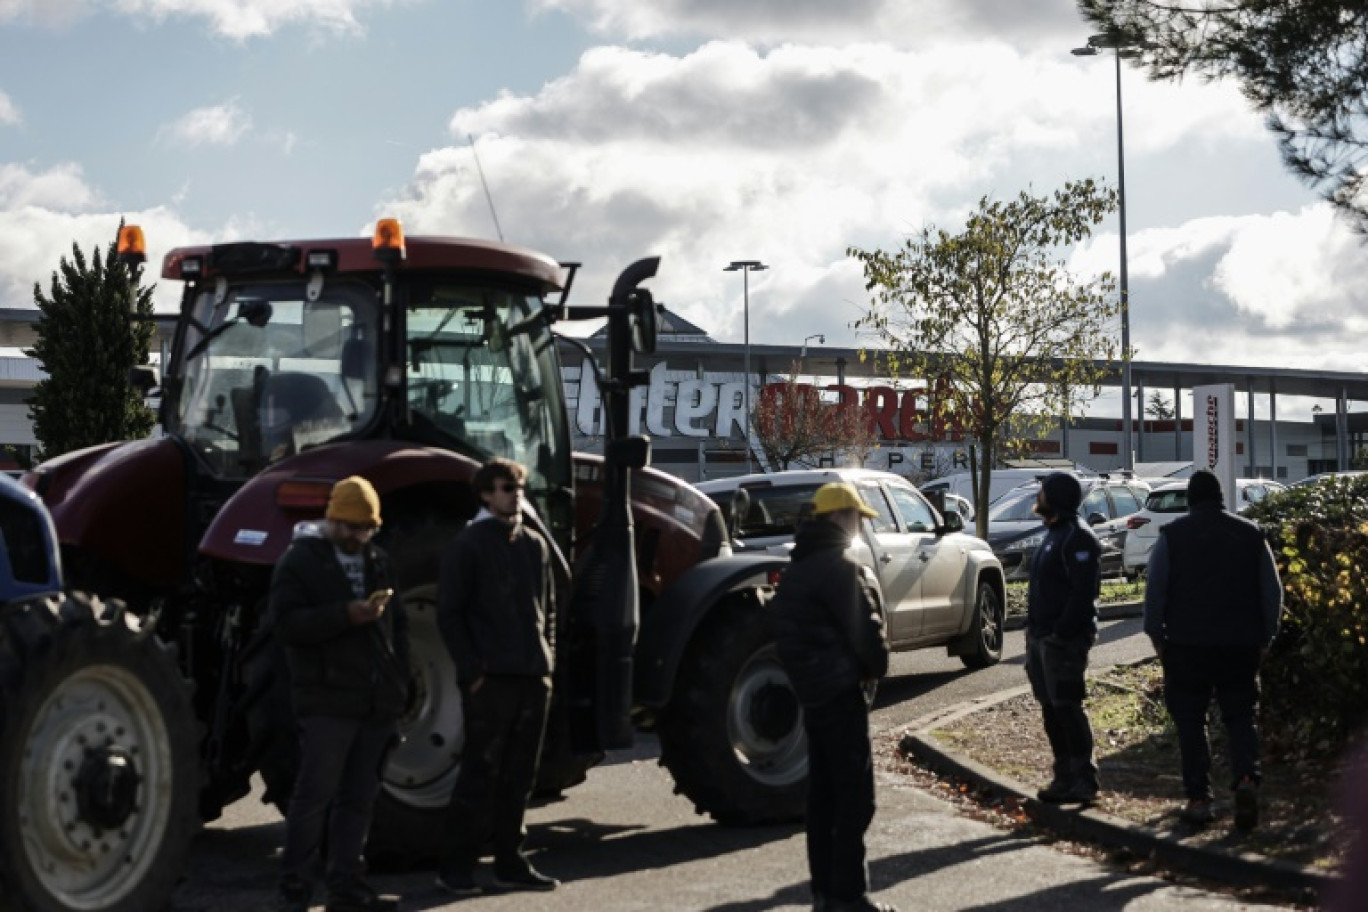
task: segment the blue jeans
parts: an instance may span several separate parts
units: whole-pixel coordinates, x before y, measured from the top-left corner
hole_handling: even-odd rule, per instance
[[[1056,783],[1082,782],[1095,786],[1099,777],[1094,758],[1094,737],[1082,703],[1086,694],[1085,673],[1095,634],[1089,633],[1070,639],[1026,637],[1026,671],[1035,697],[1041,706],[1044,728],[1053,753],[1053,773]]]
[[[871,748],[868,727],[868,708],[862,689],[854,687],[825,703],[804,707],[804,725],[809,749],[809,777],[806,822],[807,852],[813,893],[835,901],[852,901],[864,896],[868,889],[864,835],[875,813],[875,791]]]
[[[374,803],[380,787],[382,767],[397,730],[394,722],[372,723],[343,717],[311,716],[298,719],[301,748],[299,771],[287,813],[285,846],[282,858],[283,879],[311,884],[317,873],[325,828],[328,836],[326,882],[330,892],[345,892],[359,880],[364,870],[363,852]]]

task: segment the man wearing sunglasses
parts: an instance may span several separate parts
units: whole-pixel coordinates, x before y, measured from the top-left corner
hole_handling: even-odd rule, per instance
[[[463,697],[465,747],[449,806],[437,880],[438,887],[453,895],[468,896],[484,892],[474,873],[481,846],[493,843],[495,889],[553,891],[559,882],[538,872],[523,854],[525,809],[534,785],[551,692],[553,611],[549,548],[544,538],[521,522],[521,500],[527,470],[515,461],[494,458],[477,471],[472,482],[483,507],[444,554],[439,579],[437,621],[454,662]]]
[[[312,886],[327,830],[326,884],[328,893],[327,912],[387,912],[397,907],[397,897],[378,895],[362,879],[362,853],[386,751],[396,742],[396,721],[408,703],[410,675],[407,623],[402,605],[393,599],[394,582],[387,556],[370,542],[380,523],[380,499],[367,479],[355,475],[338,482],[332,490],[324,522],[298,524],[293,542],[274,569],[268,602],[277,637],[285,645],[301,747],[299,774],[288,807],[280,908],[285,912],[305,912],[310,906]]]

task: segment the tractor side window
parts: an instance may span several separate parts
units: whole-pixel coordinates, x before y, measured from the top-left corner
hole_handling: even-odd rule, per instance
[[[497,456],[512,459],[529,467],[529,496],[536,504],[553,487],[569,486],[569,449],[554,341],[542,312],[540,299],[515,290],[475,285],[436,285],[415,296],[405,313],[407,359],[406,392],[411,433],[428,443],[460,449],[482,460]]]

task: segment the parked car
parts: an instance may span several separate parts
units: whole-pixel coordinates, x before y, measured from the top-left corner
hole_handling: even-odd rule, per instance
[[[1078,511],[1080,518],[1092,528],[1102,545],[1101,571],[1104,576],[1119,576],[1124,574],[1122,551],[1127,531],[1124,518],[1140,510],[1149,492],[1148,484],[1131,478],[1100,475],[1094,478],[1080,478],[1084,494]],[[1008,492],[989,508],[988,540],[1002,564],[1008,580],[1027,580],[1035,550],[1045,540],[1046,528],[1033,510],[1040,484],[1035,481]]]
[[[1057,469],[1043,468],[1014,468],[993,470],[990,478],[989,505],[1011,490],[1026,484],[1038,481]],[[922,492],[928,494],[941,491],[967,499],[970,503],[974,502],[974,486],[977,480],[970,472],[957,472],[933,479],[919,486]],[[1095,473],[1085,469],[1077,468],[1069,471],[1081,478],[1095,477]]]
[[[985,541],[964,532],[960,513],[950,509],[942,513],[907,480],[895,474],[861,469],[828,469],[756,474],[699,483],[697,487],[719,504],[724,514],[736,553],[761,550],[782,554],[791,548],[796,529],[819,486],[830,482],[849,481],[878,516],[863,520],[861,533],[850,547],[855,558],[873,570],[883,593],[891,646],[897,651],[942,646],[973,669],[998,663],[1002,655],[1005,593],[1002,567]]]
[[[1123,544],[1123,568],[1127,575],[1137,575],[1145,570],[1149,556],[1162,527],[1176,518],[1187,513],[1187,480],[1167,482],[1154,487],[1147,498],[1143,509],[1127,518],[1126,523],[1128,531]],[[1241,512],[1272,494],[1286,489],[1283,484],[1263,479],[1236,479],[1236,486],[1239,505],[1236,512]]]

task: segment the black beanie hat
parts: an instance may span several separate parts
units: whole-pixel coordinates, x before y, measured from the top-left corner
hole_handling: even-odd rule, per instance
[[[1046,476],[1042,482],[1042,489],[1045,501],[1058,515],[1066,516],[1077,511],[1083,496],[1081,484],[1073,474],[1062,472],[1055,472]]]
[[[1207,502],[1222,502],[1224,498],[1220,481],[1214,473],[1205,469],[1193,472],[1189,479],[1187,489],[1187,498],[1189,507],[1196,504]]]

